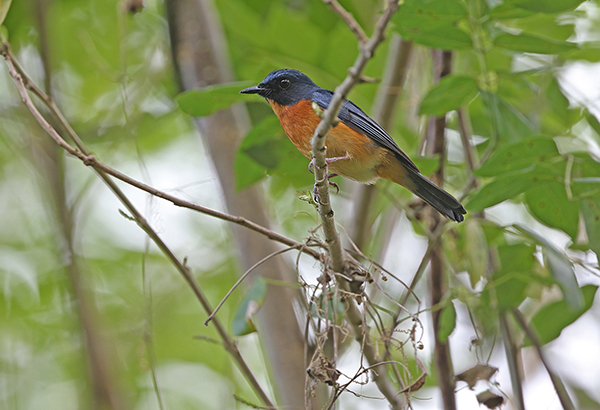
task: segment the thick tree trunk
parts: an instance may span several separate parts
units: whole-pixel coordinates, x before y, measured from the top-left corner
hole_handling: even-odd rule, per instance
[[[167,0],[166,3],[174,61],[181,89],[186,90],[232,80],[231,69],[227,58],[224,38],[218,17],[210,0]],[[305,377],[303,337],[293,307],[294,299],[301,295],[291,287],[278,287],[270,286],[266,301],[259,313],[259,330],[264,349],[271,365],[274,383],[279,394],[279,405],[288,408],[302,408],[304,404],[304,387]],[[228,211],[233,214],[245,217],[264,226],[269,224],[260,187],[254,186],[239,192],[234,191],[234,157],[239,140],[248,129],[248,117],[244,106],[237,106],[197,121],[219,177]],[[262,236],[240,227],[232,226],[241,267],[245,270],[262,258],[278,249],[273,242]],[[293,270],[281,257],[276,257],[257,268],[253,274],[280,281],[297,282]]]

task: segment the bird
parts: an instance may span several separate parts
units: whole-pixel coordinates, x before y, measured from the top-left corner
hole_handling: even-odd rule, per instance
[[[422,174],[414,163],[398,146],[389,134],[376,122],[354,103],[346,99],[343,103],[335,126],[327,133],[326,146],[327,164],[333,175],[340,175],[361,183],[372,184],[381,178],[389,180],[406,188],[443,215],[456,222],[463,222],[466,211],[460,202],[450,194],[439,187]],[[256,94],[266,99],[276,115],[286,135],[301,153],[310,160],[312,159],[311,139],[321,119],[317,111],[327,109],[332,99],[334,92],[320,87],[301,71],[286,68],[272,71],[257,85],[243,89],[239,93],[248,94]]]

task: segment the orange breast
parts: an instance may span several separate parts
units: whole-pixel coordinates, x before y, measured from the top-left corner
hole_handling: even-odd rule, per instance
[[[302,154],[309,159],[312,157],[311,152],[311,146],[310,142],[315,130],[321,120],[316,114],[312,108],[312,103],[307,100],[302,100],[297,104],[289,106],[280,105],[269,99],[270,104],[278,118],[283,129],[286,134],[291,141]]]
[[[367,183],[374,183],[379,177],[377,169],[387,157],[387,150],[379,146],[364,134],[354,130],[341,122],[329,131],[326,142],[328,158],[349,156],[349,159],[333,162],[329,167],[330,171],[357,181]],[[291,141],[306,158],[312,158],[310,142],[316,128],[321,120],[317,115],[312,107],[312,102],[308,100],[303,100],[292,106],[283,106],[269,100],[271,106],[278,117],[283,130]]]

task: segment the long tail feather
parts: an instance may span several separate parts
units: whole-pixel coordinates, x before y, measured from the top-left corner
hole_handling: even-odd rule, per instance
[[[437,186],[427,178],[421,174],[410,170],[407,174],[414,185],[414,188],[410,190],[439,212],[454,221],[459,222],[463,222],[466,211],[460,202],[447,192]]]

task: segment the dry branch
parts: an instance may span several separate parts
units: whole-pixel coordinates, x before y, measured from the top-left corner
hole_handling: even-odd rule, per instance
[[[197,283],[189,268],[181,261],[164,242],[123,192],[102,168],[96,158],[87,151],[78,137],[75,139],[78,143],[80,150],[75,149],[68,144],[36,108],[28,94],[23,77],[18,71],[9,52],[9,44],[3,40],[1,52],[9,68],[9,74],[13,79],[23,102],[32,115],[58,145],[72,155],[80,159],[88,166],[92,166],[98,175],[128,211],[141,229],[147,234],[168,258],[182,275],[191,288],[196,297],[206,312],[210,314],[213,309]],[[212,321],[223,342],[224,347],[231,355],[253,389],[267,407],[274,408],[273,404],[259,383],[243,358],[235,343],[219,320],[216,318]],[[52,99],[43,92],[44,97],[41,101],[48,101]],[[72,130],[69,124],[65,121],[63,125]],[[29,84],[34,84],[27,76]],[[58,108],[47,105],[52,110]]]
[[[561,379],[552,370],[542,351],[542,345],[536,333],[528,324],[518,308],[514,308],[512,312],[520,326],[521,326],[525,333],[532,343],[536,350],[540,359],[548,374],[558,396],[564,410],[572,410],[575,408]]]
[[[195,211],[229,222],[239,225],[261,234],[284,245],[296,248],[318,260],[321,260],[321,253],[309,246],[321,247],[317,241],[309,244],[303,244],[245,218],[240,216],[233,215],[184,200],[148,185],[124,174],[105,164],[87,152],[83,143],[57,106],[52,98],[45,93],[27,76],[13,56],[8,43],[4,42],[2,53],[6,57],[10,58],[20,79],[24,84],[25,88],[29,90],[43,102],[66,130],[78,149],[71,146],[54,130],[50,131],[44,127],[56,143],[71,155],[82,161],[85,165],[93,168],[98,172],[103,172],[129,185],[139,189],[152,195],[170,202],[177,206]],[[42,116],[43,121],[49,125]]]

